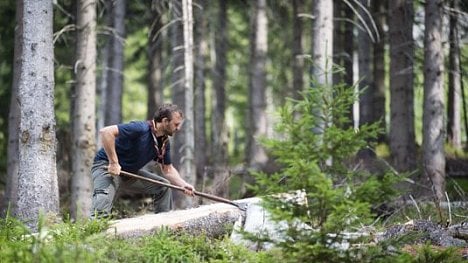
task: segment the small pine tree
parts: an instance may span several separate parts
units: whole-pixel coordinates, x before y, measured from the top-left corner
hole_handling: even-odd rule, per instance
[[[335,246],[343,241],[345,231],[353,231],[371,223],[375,218],[371,211],[372,205],[386,201],[396,194],[393,186],[399,179],[398,175],[386,172],[377,176],[356,167],[351,162],[358,151],[368,146],[368,142],[376,138],[379,132],[379,123],[362,125],[358,131],[349,125],[348,112],[356,98],[353,87],[338,85],[332,88],[317,85],[303,93],[301,100],[288,100],[279,112],[280,123],[275,128],[281,138],[262,138],[261,142],[281,167],[280,171],[273,174],[259,173],[255,175],[257,179],[256,185],[252,187],[257,194],[265,196],[263,204],[270,213],[273,220],[285,222],[288,227],[282,234],[285,238],[281,241],[270,240],[283,250],[293,262],[343,262],[354,259],[359,251],[354,249],[353,244],[363,240],[348,240],[351,249],[341,250]],[[305,193],[304,201],[294,202],[284,200],[284,195],[279,194],[299,190]]]

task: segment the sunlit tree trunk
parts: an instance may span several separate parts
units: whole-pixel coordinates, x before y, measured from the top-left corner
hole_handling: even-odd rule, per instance
[[[424,173],[431,181],[435,194],[439,201],[445,199],[445,156],[444,149],[445,135],[444,112],[443,64],[444,62],[444,57],[442,45],[442,15],[443,1],[439,0],[427,0],[425,6],[425,22],[424,45],[424,101],[423,124],[423,168]]]
[[[11,91],[11,96],[8,121],[8,139],[7,162],[7,179],[5,189],[5,193],[1,213],[3,217],[9,208],[12,212],[16,211],[18,183],[19,148],[19,137],[18,133],[20,118],[20,111],[18,97],[18,86],[23,60],[21,59],[23,46],[20,43],[20,38],[23,34],[23,1],[16,1],[16,24],[15,35],[13,81]]]
[[[250,168],[259,169],[267,162],[267,156],[264,149],[257,140],[259,136],[266,135],[267,130],[266,101],[266,58],[268,46],[268,41],[267,37],[268,29],[266,10],[266,0],[257,0],[252,2],[252,12],[250,24],[250,64],[249,87],[249,100],[248,129],[249,128],[246,151],[246,162]]]
[[[59,201],[55,153],[56,147],[54,103],[54,92],[53,29],[53,4],[51,0],[29,0],[23,1],[23,7],[20,11],[22,34],[18,39],[21,51],[19,61],[18,100],[20,111],[20,123],[18,131],[19,139],[18,195],[17,208],[15,215],[24,222],[33,230],[37,230],[37,224],[41,213],[56,215],[59,211]]]
[[[95,0],[80,0],[77,4],[77,39],[75,69],[75,93],[73,96],[74,104],[74,108],[72,112],[72,173],[71,198],[71,207],[70,211],[73,219],[87,218],[91,207],[91,177],[90,173],[92,162],[96,147],[95,140],[95,121],[96,65],[96,4]]]
[[[448,117],[447,130],[448,142],[456,149],[461,149],[462,145],[461,140],[461,99],[462,95],[461,92],[460,59],[460,49],[458,37],[458,11],[450,11],[449,42],[449,53],[448,84]],[[450,1],[452,10],[459,10],[458,4],[458,0],[452,0]]]
[[[412,0],[391,0],[389,4],[389,31],[390,53],[390,136],[389,140],[393,164],[398,171],[410,171],[416,168],[416,150],[414,126],[414,60],[413,19],[414,13]]]
[[[112,15],[112,35],[110,39],[111,47],[109,58],[110,60],[108,73],[107,88],[105,120],[105,125],[111,125],[120,123],[122,120],[122,103],[123,81],[124,59],[125,20],[126,0],[119,0],[117,1],[113,1],[111,17]]]
[[[333,1],[329,0],[317,0],[314,4],[314,8],[313,13],[314,17],[313,26],[313,40],[312,55],[313,63],[312,74],[318,85],[332,85],[332,71],[333,33]]]

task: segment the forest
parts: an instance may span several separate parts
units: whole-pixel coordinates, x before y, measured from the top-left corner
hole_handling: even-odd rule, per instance
[[[247,238],[274,243],[279,250],[251,252],[221,240],[159,232],[151,239],[139,240],[143,253],[130,252],[136,244],[112,243],[102,254],[118,261],[135,260],[161,262],[271,262],[274,258],[289,262],[374,262],[378,258],[383,262],[421,262],[438,257],[460,262],[468,257],[468,111],[466,86],[468,58],[468,2],[459,0],[160,0],[137,1],[115,0],[5,0],[0,3],[0,240],[5,241],[0,253],[8,262],[33,261],[36,254],[43,260],[54,262],[50,246],[35,238],[9,238],[39,231],[50,222],[66,222],[51,236],[54,251],[60,251],[62,260],[98,261],[81,247],[69,252],[64,241],[98,249],[92,235],[106,229],[108,221],[89,221],[93,191],[91,170],[96,153],[104,145],[99,132],[105,127],[133,121],[151,120],[158,107],[167,103],[177,104],[183,110],[184,120],[181,130],[170,139],[172,163],[184,180],[198,190],[231,200],[262,196],[273,221],[285,222],[290,228],[282,233],[288,241],[267,236]],[[115,202],[113,218],[119,219],[153,212],[146,195],[122,191]],[[348,233],[378,225],[385,238],[379,245],[362,248],[364,237],[348,240]],[[408,246],[394,226],[411,220],[412,227],[429,236],[410,243],[423,244],[420,250]],[[208,202],[202,198],[191,198],[174,190],[175,210],[195,208]],[[144,248],[158,239],[177,245],[167,251],[182,256],[172,258]],[[292,201],[282,195],[304,192],[304,201]],[[397,243],[402,255],[389,253],[390,241]],[[341,250],[334,245],[345,241],[351,244],[349,249]],[[435,231],[451,241],[436,243]],[[112,254],[118,246],[125,247],[121,255]],[[196,244],[195,252],[186,250],[190,243]]]

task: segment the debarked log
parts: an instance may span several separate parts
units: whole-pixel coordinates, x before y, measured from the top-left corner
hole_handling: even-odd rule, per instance
[[[245,216],[245,212],[234,206],[222,203],[217,203],[184,210],[177,210],[163,213],[153,214],[148,214],[136,217],[116,220],[112,221],[110,226],[105,233],[125,238],[139,237],[153,234],[159,230],[165,228],[179,232],[179,231],[193,235],[205,234],[210,237],[217,237],[231,233],[226,231],[232,230],[232,225],[241,218]],[[243,205],[247,205],[252,202],[256,202],[257,198],[250,198],[239,200],[235,202]]]

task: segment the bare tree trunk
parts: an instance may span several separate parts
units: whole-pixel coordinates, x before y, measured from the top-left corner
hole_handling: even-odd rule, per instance
[[[55,129],[54,96],[53,31],[53,5],[51,0],[37,0],[33,1],[23,1],[23,7],[21,11],[22,34],[18,39],[21,45],[20,62],[18,86],[18,95],[20,108],[19,143],[19,163],[18,198],[16,216],[28,225],[32,230],[36,230],[40,214],[47,213],[57,214],[59,209],[59,201],[55,154],[56,146]]]
[[[424,101],[423,124],[423,163],[424,175],[430,178],[436,196],[440,202],[445,198],[445,162],[444,143],[445,139],[444,110],[443,68],[444,55],[442,45],[442,7],[443,1],[439,0],[427,0],[425,7],[425,23],[424,46]]]
[[[7,162],[7,179],[6,183],[4,201],[2,205],[1,215],[4,215],[9,208],[13,213],[17,208],[17,199],[18,181],[19,177],[18,173],[19,159],[19,138],[18,131],[20,123],[20,109],[18,93],[18,88],[23,60],[21,59],[23,46],[20,43],[20,38],[23,34],[23,1],[16,1],[16,27],[15,34],[14,57],[14,73],[12,86],[8,123],[8,139]]]
[[[354,32],[353,34],[354,26],[352,22],[354,19],[354,13],[349,6],[344,6],[344,16],[347,21],[344,25],[344,34],[343,38],[344,44],[343,65],[345,73],[344,79],[344,83],[350,88],[354,88],[354,74],[353,65],[354,49],[355,51],[354,44]],[[354,118],[353,105],[350,105],[350,107],[348,110],[348,118],[352,121],[350,122],[351,128],[354,124]]]
[[[90,173],[92,162],[96,147],[95,140],[95,115],[96,69],[96,4],[95,0],[82,0],[77,2],[77,40],[75,70],[76,70],[75,93],[73,97],[74,103],[74,107],[72,117],[72,160],[71,215],[73,219],[88,218],[91,205],[91,190],[92,186]]]
[[[301,98],[300,92],[304,91],[304,68],[303,39],[303,23],[301,15],[304,11],[304,0],[293,0],[293,40],[292,45],[293,59],[292,63],[293,67],[293,98],[297,99]]]
[[[122,100],[123,84],[124,50],[125,26],[126,0],[121,0],[117,1],[113,1],[112,10],[112,19],[113,27],[112,25],[111,50],[110,59],[107,84],[107,88],[105,120],[105,125],[111,125],[120,123],[122,120]]]
[[[416,168],[416,149],[414,127],[414,87],[413,83],[414,71],[414,44],[412,32],[414,11],[413,10],[413,0],[391,0],[389,4],[389,21],[390,63],[390,145],[393,164],[398,171],[410,171]]]
[[[194,92],[195,100],[195,148],[197,153],[195,157],[195,160],[197,172],[197,178],[196,180],[199,185],[204,180],[205,170],[207,163],[208,150],[206,134],[206,111],[205,106],[206,102],[205,93],[205,71],[208,52],[207,34],[206,30],[207,26],[207,20],[206,18],[208,5],[205,0],[199,0],[198,2],[199,8],[196,8],[194,13],[195,17],[195,25],[196,33],[194,37],[195,67],[195,79],[194,83],[195,93]]]
[[[219,0],[218,3],[219,4],[218,11],[215,41],[216,56],[215,67],[213,73],[213,87],[215,95],[213,101],[212,126],[212,159],[214,171],[214,185],[216,188],[213,193],[222,196],[228,196],[229,192],[228,182],[229,173],[227,165],[228,160],[227,151],[228,142],[227,133],[227,129],[225,121],[226,103],[226,97],[225,93],[226,87],[226,61],[228,41],[227,34],[227,1]]]
[[[329,0],[317,0],[315,2],[313,14],[314,15],[313,30],[313,45],[312,49],[313,65],[312,74],[319,85],[332,85],[332,69],[333,35],[333,2]]]
[[[450,48],[449,54],[448,89],[448,117],[447,130],[448,142],[456,149],[462,149],[461,136],[461,98],[463,95],[461,92],[460,59],[459,61],[460,53],[460,49],[458,37],[458,11],[452,11],[450,14],[449,38]],[[458,0],[452,0],[450,2],[452,10],[458,10]]]
[[[163,9],[162,4],[159,4],[153,0],[151,16],[149,39],[149,71],[148,92],[147,119],[152,119],[155,111],[156,111],[158,106],[162,104],[164,100],[163,93],[162,79],[164,71],[163,66],[163,36],[162,32],[163,26]]]
[[[384,30],[386,11],[386,1],[380,0],[382,1],[372,1],[374,18],[380,37],[380,40],[373,44],[373,49],[374,53],[373,60],[373,85],[374,87],[372,107],[372,122],[381,121],[380,127],[384,133],[379,135],[378,139],[379,143],[385,141],[386,132],[385,111],[385,66],[385,39],[386,39]]]
[[[363,26],[360,27],[363,29],[359,29],[358,34],[358,46],[359,82],[359,89],[361,93],[359,103],[359,124],[370,124],[372,121],[373,109],[372,105],[373,101],[372,96],[373,98],[374,88],[372,78],[373,74],[372,73],[371,64],[372,56],[372,48],[371,39],[369,35],[367,35],[371,33],[364,30]],[[370,20],[366,12],[365,13],[361,8],[359,14],[361,16],[367,25],[370,25]],[[368,0],[360,0],[361,4],[368,10],[371,8],[367,4]]]
[[[268,47],[267,43],[268,23],[266,13],[266,0],[257,0],[252,2],[251,31],[250,45],[251,49],[250,57],[249,96],[249,114],[248,119],[249,121],[248,130],[249,128],[246,151],[246,162],[249,168],[257,169],[261,169],[263,165],[267,162],[267,156],[264,149],[256,140],[259,136],[265,135],[267,131],[266,100],[266,56]]]

